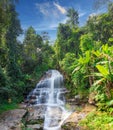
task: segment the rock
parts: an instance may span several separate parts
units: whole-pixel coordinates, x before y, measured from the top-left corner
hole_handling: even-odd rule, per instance
[[[43,106],[42,105],[38,106],[28,107],[28,112],[29,112],[26,122],[27,128],[25,129],[29,128],[27,129],[36,130],[43,130],[44,119],[45,109],[46,111],[46,106]]]
[[[95,100],[95,96],[96,94],[97,93],[93,92],[89,94],[88,104],[89,102],[89,104],[94,105],[96,104]]]
[[[80,95],[76,95],[75,98],[75,100],[80,100],[81,99]]]
[[[28,103],[30,101],[27,99],[23,101],[25,102],[23,103]]]
[[[30,121],[35,121],[39,119],[40,121],[42,118],[42,121],[43,119],[42,124],[44,120],[44,117],[46,106],[45,106],[39,105],[41,106],[36,106],[30,107],[28,108],[29,114],[27,121],[28,124]]]
[[[0,123],[0,130],[9,130],[8,126],[7,125],[7,124]],[[6,125],[6,126],[5,127],[5,125]]]
[[[37,92],[32,93],[37,96],[41,95],[40,94],[39,90],[36,90]]]
[[[46,99],[47,99],[46,95],[42,95],[40,98],[40,102],[42,103],[46,103]]]
[[[82,103],[80,101],[75,99],[75,98],[71,99],[67,99],[66,102],[72,105],[80,105]]]
[[[62,129],[63,130],[81,130],[81,128],[78,124],[80,120],[84,119],[87,115],[88,113],[96,109],[95,108],[95,107],[91,105],[85,105],[85,107],[81,109],[83,110],[80,112],[76,112],[78,111],[73,112],[64,122],[61,127]]]
[[[85,118],[86,114],[84,113],[79,113],[75,112],[71,114],[68,118],[69,119],[66,119],[64,123],[62,125],[62,130],[79,130],[78,122],[82,119]]]
[[[32,99],[36,99],[36,95],[30,95],[29,98]]]
[[[1,115],[0,116],[0,130],[21,130],[22,123],[21,122],[22,119],[27,112],[26,110],[22,109],[14,109],[16,110],[12,110],[5,112]]]
[[[75,112],[73,113],[72,113],[64,123],[73,122],[77,124],[79,121],[79,120],[83,119],[86,115],[85,113],[79,113]]]
[[[27,125],[27,129],[36,130],[43,130],[43,126],[38,124],[34,124],[36,125]]]
[[[34,99],[30,99],[32,100],[29,100],[29,103],[32,105],[36,104],[38,102]]]
[[[73,122],[70,122],[68,123],[67,124],[62,126],[61,130],[80,130],[80,128],[76,126],[78,125]]]
[[[19,104],[19,108],[22,109],[26,109],[27,107],[28,106],[24,103],[20,103],[22,104]]]

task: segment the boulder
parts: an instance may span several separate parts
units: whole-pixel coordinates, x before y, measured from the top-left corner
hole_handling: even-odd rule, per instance
[[[43,126],[38,124],[33,124],[35,125],[27,125],[27,129],[34,130],[43,130]]]
[[[75,112],[71,114],[68,118],[69,119],[66,119],[64,123],[63,123],[61,128],[63,129],[61,130],[79,130],[80,128],[80,126],[78,126],[78,122],[84,118],[85,118],[86,114],[84,113],[79,113]]]
[[[30,99],[32,100],[29,100],[29,104],[33,105],[37,103],[38,102],[34,99]]]
[[[44,117],[46,106],[43,106],[42,105],[38,106],[28,107],[29,116],[28,116],[27,120],[27,124],[35,124],[36,121],[38,123],[39,121],[39,125],[41,122],[41,125],[44,121]],[[31,123],[32,122],[34,123]]]
[[[36,95],[31,95],[30,98],[32,99],[36,99]]]
[[[64,122],[61,127],[62,129],[63,130],[82,130],[82,128],[78,125],[79,121],[85,118],[89,112],[94,111],[96,108],[94,106],[87,104],[81,109],[83,110],[80,111],[76,111],[71,114]]]
[[[21,130],[23,125],[21,121],[22,121],[22,118],[26,115],[27,111],[23,109],[14,109],[16,110],[11,110],[3,113],[3,114],[0,115],[0,130]]]
[[[22,109],[27,109],[27,107],[26,103],[23,102],[19,104],[19,108]]]

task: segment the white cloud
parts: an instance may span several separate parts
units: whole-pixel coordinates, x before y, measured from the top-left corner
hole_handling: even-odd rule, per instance
[[[58,4],[54,3],[56,2],[52,2],[48,1],[50,2],[40,3],[36,3],[35,6],[37,10],[38,16],[39,18],[39,12],[43,15],[42,20],[42,22],[41,22],[39,27],[37,23],[34,25],[34,27],[37,31],[52,30],[56,30],[58,26],[59,23],[65,23],[66,19],[65,21],[66,15],[65,17],[66,9]]]
[[[56,8],[63,14],[67,14],[65,13],[67,12],[65,8],[58,4],[54,2],[55,3],[53,3]]]
[[[92,13],[88,16],[91,17],[93,17],[98,15],[98,13]]]
[[[51,5],[47,2],[42,4],[37,3],[35,4],[36,8],[44,15],[47,16],[49,15],[50,6]]]
[[[67,17],[64,18],[57,21],[53,20],[55,21],[49,23],[46,25],[44,24],[40,26],[34,25],[35,30],[38,31],[51,30],[56,30],[59,24],[60,23],[61,23],[65,24],[67,20]]]
[[[105,8],[100,8],[102,9],[98,10],[97,11],[90,14],[88,15],[91,17],[101,14],[107,11],[107,9]]]
[[[55,3],[51,2],[46,2],[44,3],[36,3],[35,5],[38,10],[39,12],[40,10],[40,14],[41,13],[45,16],[49,18],[53,18],[51,17],[56,18],[61,18],[61,15],[64,15],[66,13],[66,9],[58,4],[57,4],[54,2]]]
[[[86,12],[82,12],[84,13],[79,13],[79,17],[84,17],[82,16],[86,15]]]

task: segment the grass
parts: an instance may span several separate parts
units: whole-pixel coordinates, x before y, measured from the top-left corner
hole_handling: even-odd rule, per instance
[[[83,120],[79,123],[80,125],[81,126],[82,126],[84,130],[113,130],[113,116],[107,113],[108,112],[95,111],[93,112],[92,112]]]
[[[5,111],[6,111],[18,108],[18,104],[13,102],[12,103],[4,102],[5,103],[1,103],[0,106],[0,114],[4,112]]]

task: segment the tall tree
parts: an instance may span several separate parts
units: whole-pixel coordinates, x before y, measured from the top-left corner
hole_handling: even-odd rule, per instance
[[[21,71],[20,67],[18,63],[18,53],[17,49],[18,45],[17,38],[22,31],[21,27],[20,26],[20,22],[18,18],[18,14],[16,12],[14,2],[13,0],[2,0],[4,1],[0,1],[0,74],[2,78],[0,78],[1,83],[0,86],[0,95],[3,97],[0,97],[5,99],[9,98],[10,93],[14,96],[16,91],[19,96],[20,88],[19,85],[17,82],[22,79],[21,76]],[[11,92],[12,90],[13,92],[12,94]]]
[[[8,59],[9,57],[7,68],[8,68],[8,72],[9,76],[13,77],[12,79],[14,80],[20,77],[20,69],[17,62],[17,38],[19,35],[20,34],[22,33],[22,28],[21,30],[20,21],[18,19],[18,15],[15,10],[15,6],[12,4],[11,3],[7,11],[7,12],[9,15],[9,25],[7,29],[6,36],[6,43],[8,50]]]
[[[55,51],[57,55],[56,54],[57,60],[58,61],[64,58],[64,56],[66,53],[67,52],[68,52],[70,48],[69,49],[69,45],[67,41],[71,36],[72,32],[71,27],[70,29],[69,25],[65,24],[59,24],[57,35],[58,37],[55,44]]]
[[[29,72],[31,73],[33,71],[37,64],[41,64],[42,62],[42,55],[41,50],[43,42],[43,41],[40,35],[36,34],[36,32],[33,27],[29,27],[25,33],[25,38],[23,42],[24,46],[24,52],[25,50],[24,55],[25,53],[24,58],[24,71],[29,73]]]
[[[71,28],[76,27],[79,23],[78,18],[79,20],[79,17],[78,12],[73,8],[71,8],[67,10],[67,15],[68,19],[67,22],[70,26]]]

